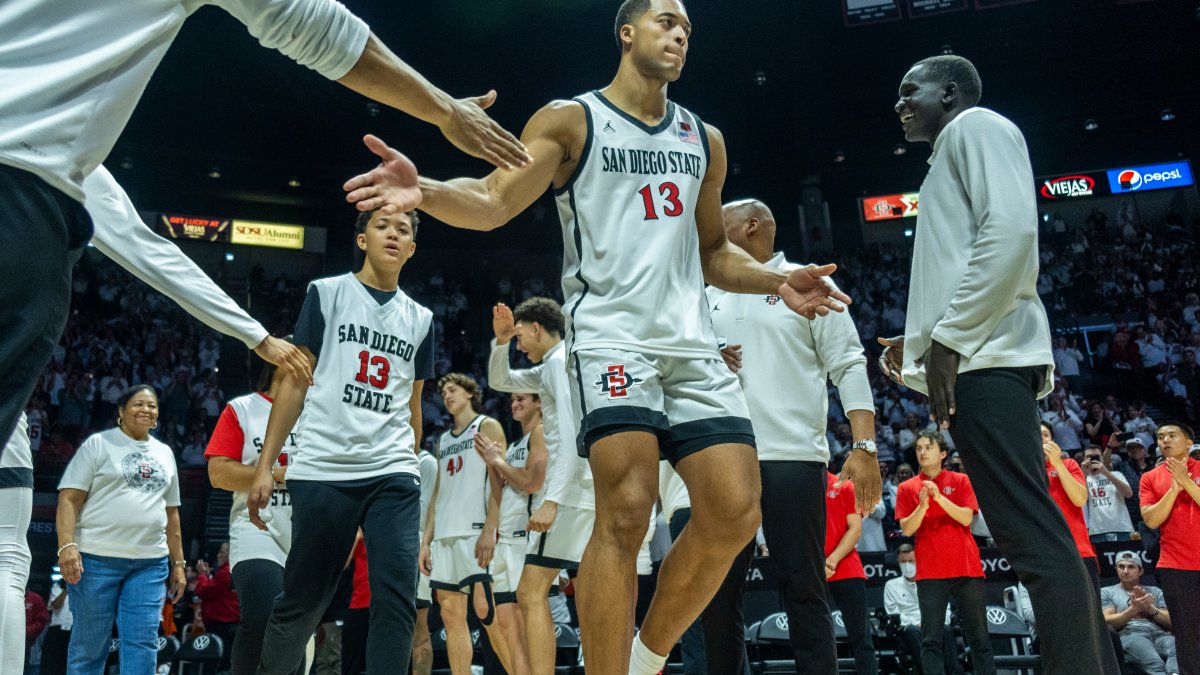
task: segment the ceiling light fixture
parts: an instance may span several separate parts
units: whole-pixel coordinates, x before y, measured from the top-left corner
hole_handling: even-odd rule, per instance
[[[1100,125],[1094,118],[1090,118],[1085,121],[1084,127],[1086,131],[1093,132],[1099,129]]]
[[[905,145],[901,144],[898,144],[893,148],[892,153],[896,156],[902,156],[907,153],[907,149]]]

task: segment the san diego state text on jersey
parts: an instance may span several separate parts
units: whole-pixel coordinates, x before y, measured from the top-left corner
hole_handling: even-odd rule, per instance
[[[411,361],[415,352],[415,347],[404,340],[391,335],[379,333],[366,326],[360,326],[352,324],[338,325],[338,343],[352,342],[362,344],[372,349],[397,356],[406,361]]]
[[[631,149],[602,146],[603,172],[616,172],[637,174],[658,175],[670,173],[686,173],[699,180],[702,157],[695,154],[672,150],[667,152],[638,149]]]

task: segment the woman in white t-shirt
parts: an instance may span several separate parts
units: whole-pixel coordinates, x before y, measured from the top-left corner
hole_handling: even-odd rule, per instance
[[[115,619],[120,637],[120,660],[122,673],[155,673],[157,632],[168,578],[173,602],[180,598],[187,584],[178,509],[180,502],[178,475],[172,450],[148,434],[158,423],[158,398],[148,385],[136,385],[122,394],[117,401],[117,427],[88,437],[82,444],[67,467],[59,486],[57,518],[59,566],[67,584],[73,619],[67,666],[70,674],[102,674],[112,627]]]

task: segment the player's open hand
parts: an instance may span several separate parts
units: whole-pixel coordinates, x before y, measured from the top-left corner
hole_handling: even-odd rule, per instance
[[[451,100],[451,112],[445,123],[439,127],[446,138],[459,149],[468,154],[486,161],[500,168],[509,169],[526,166],[532,159],[524,145],[514,136],[489,117],[484,111],[494,103],[497,97],[496,91],[492,90],[484,95]]]
[[[486,530],[480,534],[477,540],[475,548],[475,556],[477,564],[482,568],[486,568],[492,560],[497,542],[496,530]]]
[[[350,179],[343,186],[347,193],[347,201],[355,204],[358,210],[364,212],[379,209],[385,214],[409,211],[417,207],[423,198],[418,183],[418,174],[415,165],[404,155],[373,135],[368,135],[363,138],[366,146],[382,160],[375,169]]]
[[[490,468],[499,463],[503,458],[502,450],[500,446],[484,434],[476,432],[474,439],[474,449]]]
[[[266,531],[267,527],[260,515],[260,510],[267,507],[274,488],[274,479],[270,470],[264,471],[260,468],[256,470],[254,481],[248,494],[247,503],[250,520],[258,529]]]
[[[847,481],[851,481],[854,487],[856,500],[856,512],[865,517],[871,513],[882,498],[882,481],[877,456],[863,449],[856,449],[851,451],[844,464],[838,481],[834,486],[839,486]]]
[[[830,264],[819,266],[810,264],[793,270],[779,289],[780,296],[791,310],[809,319],[826,315],[831,311],[844,311],[845,305],[851,303],[850,297],[838,289],[826,278],[836,270],[836,265]]]
[[[721,355],[725,363],[731,372],[735,374],[739,372],[742,366],[742,345],[738,344],[734,345],[728,345],[720,350]]]
[[[514,316],[511,309],[503,303],[497,303],[493,308],[493,329],[498,344],[508,343],[514,336],[516,332]]]
[[[254,350],[256,354],[266,361],[273,364],[284,371],[297,382],[310,386],[313,384],[311,363],[307,357],[301,349],[284,340],[268,335]]]
[[[886,376],[898,384],[904,385],[902,374],[904,351],[904,336],[889,338],[877,337],[877,342],[885,348],[879,358],[879,366]]]

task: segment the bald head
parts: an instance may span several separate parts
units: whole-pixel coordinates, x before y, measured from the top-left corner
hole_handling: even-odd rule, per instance
[[[743,199],[728,203],[723,206],[723,219],[728,239],[734,244],[745,250],[758,261],[763,262],[770,259],[773,253],[776,228],[774,216],[766,204],[756,199]]]

